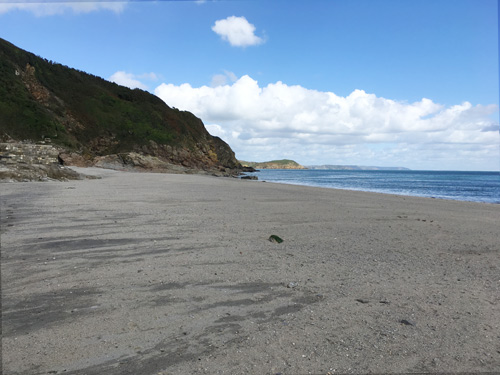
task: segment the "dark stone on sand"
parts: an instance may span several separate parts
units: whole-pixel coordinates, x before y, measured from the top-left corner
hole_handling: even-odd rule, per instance
[[[365,299],[356,299],[356,301],[362,303],[362,304],[366,304],[370,302],[369,300]]]
[[[414,322],[404,319],[403,319],[399,322],[405,325],[415,326],[416,324]]]

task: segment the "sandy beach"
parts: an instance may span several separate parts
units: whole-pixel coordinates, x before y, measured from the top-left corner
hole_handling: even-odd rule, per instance
[[[2,360],[4,374],[111,374],[320,374],[500,372],[500,205],[431,199],[285,185],[208,176],[120,172],[91,168],[77,170],[103,178],[82,181],[0,184],[1,208]],[[267,240],[274,234],[285,240],[278,244]]]

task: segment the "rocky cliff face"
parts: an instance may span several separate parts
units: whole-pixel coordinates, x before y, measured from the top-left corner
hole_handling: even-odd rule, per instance
[[[188,112],[171,108],[154,95],[138,89],[132,90],[83,72],[50,62],[20,49],[0,38],[0,140],[31,142],[47,141],[61,149],[59,160],[67,165],[91,166],[98,163],[126,167],[167,170],[172,169],[198,170],[223,174],[237,173],[241,167],[230,147],[221,139],[210,135],[199,118]]]

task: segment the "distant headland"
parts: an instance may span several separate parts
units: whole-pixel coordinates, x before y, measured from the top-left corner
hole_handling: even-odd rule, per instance
[[[249,167],[257,169],[308,169],[303,166],[292,160],[286,159],[280,160],[275,160],[263,162],[258,162],[238,161],[244,167]]]
[[[332,165],[328,164],[322,165],[310,165],[304,166],[300,164],[293,160],[287,159],[283,159],[279,160],[275,160],[263,162],[252,162],[239,160],[238,162],[244,167],[254,168],[255,169],[296,169],[325,170],[394,170],[410,170],[409,168],[403,167],[388,167],[370,166],[348,165]]]

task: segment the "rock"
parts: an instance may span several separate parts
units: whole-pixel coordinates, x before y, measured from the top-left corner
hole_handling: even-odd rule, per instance
[[[401,323],[405,325],[415,326],[416,324],[413,322],[405,319],[401,319],[403,320],[400,320],[400,324]]]
[[[243,166],[242,168],[242,172],[258,172],[260,171],[250,166]]]
[[[0,180],[7,181],[16,181],[20,182],[31,181],[39,181],[58,180],[62,181],[83,179],[86,177],[70,169],[54,163],[49,165],[37,164],[16,164],[0,170]]]
[[[252,176],[244,175],[246,176],[242,176],[241,179],[250,180],[258,180],[258,177],[256,176]]]
[[[84,155],[79,154],[72,152],[63,152],[58,155],[59,160],[62,165],[65,165],[81,167],[87,167],[92,166],[92,161],[90,156],[85,157]]]
[[[366,304],[370,302],[369,300],[365,299],[356,299],[356,301],[362,303],[362,304]]]
[[[241,164],[237,161],[235,155],[233,151],[228,144],[218,137],[213,136],[212,141],[214,146],[218,161],[221,165],[227,168],[234,169],[240,168]]]
[[[154,156],[148,155],[144,155],[134,152],[125,153],[114,155],[108,155],[100,157],[96,157],[94,160],[94,166],[104,168],[120,170],[143,170],[159,172],[184,173],[187,169],[185,167],[173,164]]]

